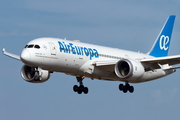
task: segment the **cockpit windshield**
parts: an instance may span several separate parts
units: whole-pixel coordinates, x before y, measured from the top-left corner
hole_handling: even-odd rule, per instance
[[[33,48],[34,45],[28,45],[28,48]]]
[[[26,45],[25,48],[33,48],[40,49],[40,46],[39,45],[29,44],[31,45]]]
[[[41,47],[38,45],[36,45],[33,47],[39,49]]]

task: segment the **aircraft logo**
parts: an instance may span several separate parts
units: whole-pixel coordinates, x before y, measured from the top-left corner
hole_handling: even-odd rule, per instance
[[[85,55],[90,57],[90,61],[93,57],[98,58],[99,56],[98,51],[95,49],[84,47],[74,46],[73,43],[67,43],[58,41],[60,49],[60,52],[63,52],[64,50],[64,53],[68,53],[80,55]]]
[[[165,51],[169,48],[168,45],[169,41],[170,43],[169,38],[169,36],[162,35],[160,38],[160,39],[159,43],[160,47],[161,50],[165,50]]]

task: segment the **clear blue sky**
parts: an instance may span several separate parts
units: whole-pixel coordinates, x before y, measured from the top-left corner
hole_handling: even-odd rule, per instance
[[[149,1],[139,0],[90,0],[92,1],[81,0],[1,0],[0,9],[0,49],[4,48],[8,51],[19,55],[26,43],[33,39],[41,37],[47,37],[66,38],[70,40],[78,39],[84,42],[112,47],[144,52],[145,53],[150,49],[160,30],[168,16],[173,14],[177,15],[171,44],[170,55],[180,54],[180,0],[153,0]],[[73,85],[77,84],[75,77],[66,75],[62,73],[55,73],[51,74],[51,78],[46,82],[41,84],[34,84],[25,82],[21,77],[20,72],[23,63],[0,54],[0,120],[7,120],[70,120],[74,119],[85,120],[136,120],[179,120],[180,116],[179,112],[180,110],[180,70],[173,74],[164,78],[149,82],[137,84],[132,84],[135,88],[134,94],[124,94],[118,90],[118,86],[121,82],[102,81],[96,80],[85,79],[84,84],[89,87],[89,94],[85,95],[79,95],[72,90]]]

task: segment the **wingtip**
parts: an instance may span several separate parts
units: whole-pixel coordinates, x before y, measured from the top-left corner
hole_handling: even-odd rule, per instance
[[[2,50],[3,53],[6,51],[4,47]]]

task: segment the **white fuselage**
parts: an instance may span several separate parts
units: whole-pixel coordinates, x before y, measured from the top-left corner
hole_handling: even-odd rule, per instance
[[[111,66],[105,70],[100,67],[96,67],[96,62],[102,61],[117,62],[122,59],[131,59],[139,61],[139,60],[149,58],[153,58],[153,57],[146,54],[144,54],[136,52],[128,51],[115,48],[106,47],[95,45],[83,43],[76,41],[70,41],[62,39],[54,38],[40,38],[29,42],[28,45],[34,45],[41,46],[36,48],[34,46],[33,48],[29,47],[24,48],[21,55],[22,61],[26,64],[33,67],[39,67],[45,70],[58,72],[62,72],[68,74],[76,76],[85,76],[94,79],[98,79],[116,81],[126,81],[126,79],[122,79],[118,77],[117,76],[114,72],[114,68]],[[142,77],[136,80],[133,80],[129,79],[128,82],[135,83],[144,82],[156,79],[170,74],[174,72],[173,70],[169,70],[167,71],[160,69],[154,69],[156,70],[151,71],[153,70],[146,71]]]

